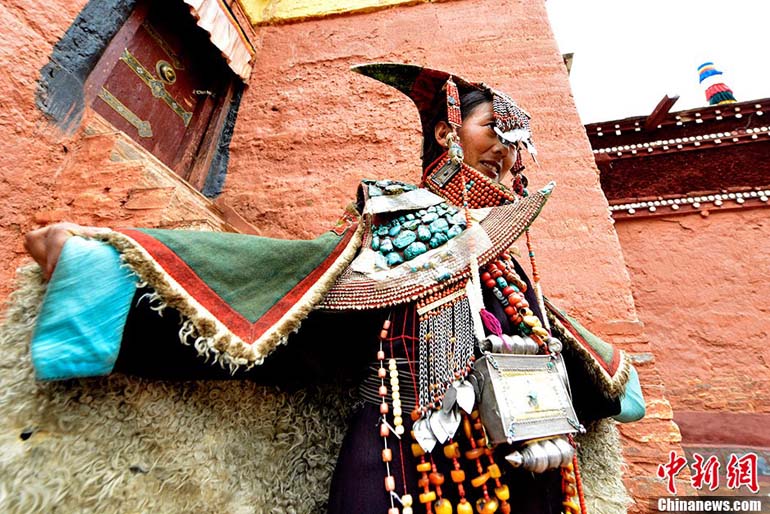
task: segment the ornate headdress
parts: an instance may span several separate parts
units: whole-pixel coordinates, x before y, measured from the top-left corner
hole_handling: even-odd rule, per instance
[[[517,153],[514,166],[514,190],[519,194],[525,194],[526,179],[519,173],[525,168],[521,165],[520,150],[522,146],[534,157],[536,153],[530,130],[530,116],[507,95],[491,88],[482,83],[474,83],[446,72],[413,65],[394,63],[377,63],[352,67],[354,71],[378,80],[399,90],[411,99],[419,111],[424,137],[430,137],[438,114],[446,104],[447,121],[452,129],[448,139],[448,151],[424,170],[422,181],[425,187],[445,197],[455,204],[476,207],[505,204],[513,201],[513,195],[509,190],[479,171],[463,163],[463,153],[456,132],[462,125],[461,97],[473,90],[481,91],[491,99],[495,118],[494,130],[501,142]]]

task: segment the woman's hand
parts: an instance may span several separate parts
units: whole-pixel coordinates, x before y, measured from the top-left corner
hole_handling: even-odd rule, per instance
[[[66,241],[74,235],[86,237],[93,237],[100,233],[110,232],[108,228],[92,227],[86,227],[67,222],[63,222],[36,229],[26,234],[24,244],[27,251],[42,269],[46,279],[50,279],[60,256],[63,247]]]

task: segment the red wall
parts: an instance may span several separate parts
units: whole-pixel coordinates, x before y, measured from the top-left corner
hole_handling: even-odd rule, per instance
[[[657,364],[666,385],[674,411],[694,411],[770,413],[770,403],[766,392],[770,390],[770,348],[767,343],[770,332],[770,246],[770,219],[767,207],[710,214],[706,217],[696,214],[673,217],[649,218],[623,222],[616,225],[632,280],[635,301],[649,336],[656,346]]]

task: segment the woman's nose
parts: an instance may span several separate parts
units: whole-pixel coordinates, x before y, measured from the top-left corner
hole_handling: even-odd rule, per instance
[[[509,145],[506,144],[497,137],[496,140],[495,148],[494,149],[499,155],[503,157],[507,156],[510,151]]]

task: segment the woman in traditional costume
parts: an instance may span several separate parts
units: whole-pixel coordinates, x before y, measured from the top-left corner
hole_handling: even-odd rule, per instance
[[[423,129],[423,173],[420,187],[389,180],[363,180],[355,206],[332,231],[313,241],[280,241],[241,235],[152,230],[105,231],[69,225],[52,226],[31,233],[26,242],[32,256],[50,272],[57,265],[31,348],[38,378],[49,380],[121,372],[167,378],[243,378],[297,385],[346,377],[360,382],[358,403],[339,454],[328,503],[329,513],[366,513],[580,513],[586,509],[574,438],[590,423],[613,415],[626,422],[642,417],[644,410],[636,375],[624,355],[586,331],[542,296],[528,228],[548,199],[552,186],[529,193],[521,153],[535,154],[527,114],[505,94],[440,71],[402,64],[374,64],[353,69],[401,90],[418,105]],[[514,242],[525,234],[533,279],[515,259]],[[86,281],[89,294],[77,295],[85,280],[70,281],[67,273],[87,268],[103,286]],[[91,238],[68,241],[72,232]]]

